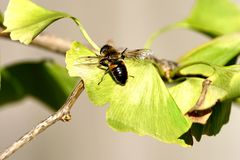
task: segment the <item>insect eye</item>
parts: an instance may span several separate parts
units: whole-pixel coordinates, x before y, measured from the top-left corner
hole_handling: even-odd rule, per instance
[[[100,51],[100,54],[104,54],[105,53],[106,55],[106,51],[107,52],[113,47],[107,44],[103,46]]]

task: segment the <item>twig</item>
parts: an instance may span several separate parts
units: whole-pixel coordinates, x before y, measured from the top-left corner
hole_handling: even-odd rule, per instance
[[[37,135],[41,133],[49,127],[54,124],[60,120],[65,121],[69,121],[71,118],[70,111],[74,103],[82,91],[83,91],[84,87],[83,81],[80,81],[75,88],[62,107],[54,114],[48,117],[48,118],[41,122],[17,141],[10,146],[3,152],[0,155],[0,160],[4,160],[5,159],[11,155],[16,151],[36,137]],[[41,34],[33,40],[31,44],[31,45],[35,46],[63,55],[65,55],[66,51],[70,48],[71,42],[55,36],[54,35],[46,34]],[[0,37],[5,38],[11,40],[9,33],[1,33],[5,28],[1,26],[0,27]]]
[[[36,46],[40,48],[48,50],[58,54],[65,55],[66,51],[70,48],[71,42],[71,41],[66,40],[48,33],[44,33],[39,35],[32,41],[31,45]],[[9,33],[1,33],[5,28],[4,28],[0,26],[0,33],[0,37],[5,38],[11,40]]]
[[[24,145],[31,141],[33,139],[39,134],[41,133],[49,127],[54,124],[60,120],[65,121],[69,121],[71,118],[70,111],[72,107],[72,106],[82,91],[83,91],[84,87],[83,81],[80,81],[75,88],[72,93],[68,98],[64,105],[54,114],[48,117],[48,118],[41,122],[17,141],[10,146],[3,152],[0,155],[0,160],[4,160],[10,156]],[[70,48],[71,42],[55,36],[48,34],[41,34],[35,38],[32,42],[31,45],[35,46],[51,51],[53,51],[53,53],[57,53],[63,55],[65,55],[66,51]],[[9,33],[1,33],[5,28],[1,26],[0,27],[0,38],[5,38],[9,40],[11,40]],[[162,68],[163,67],[160,63],[160,61],[155,60],[155,63],[159,64]]]
[[[84,88],[83,81],[80,81],[75,88],[71,94],[68,98],[64,105],[54,114],[48,117],[48,118],[41,122],[35,127],[27,133],[17,141],[7,148],[0,156],[0,160],[4,160],[5,159],[11,155],[20,148],[24,145],[29,142],[33,139],[39,134],[45,130],[52,125],[61,120],[65,122],[70,120],[71,118],[70,111],[77,98],[78,98],[80,94],[83,90]]]

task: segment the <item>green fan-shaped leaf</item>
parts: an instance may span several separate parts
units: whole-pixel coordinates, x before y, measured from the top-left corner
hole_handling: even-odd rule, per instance
[[[232,0],[196,0],[195,4],[189,16],[183,20],[179,22],[171,24],[167,26],[161,28],[157,31],[153,33],[147,41],[145,45],[146,48],[150,48],[153,42],[159,36],[164,32],[172,30],[177,28],[181,28],[194,30],[208,35],[212,37],[216,37],[218,36],[236,32],[240,31],[240,6],[232,2]]]
[[[192,109],[197,102],[197,101],[200,96],[202,88],[202,84],[204,80],[203,78],[187,78],[186,80],[170,88],[169,90],[174,99],[181,110],[183,114],[184,113],[185,114]]]
[[[84,37],[95,50],[99,50],[99,48],[90,37],[78,19],[68,14],[61,12],[56,11],[48,10],[34,3],[30,0],[10,0],[6,11],[4,16],[4,20],[3,24],[8,28],[4,31],[6,32],[10,32],[10,37],[14,40],[18,40],[24,44],[28,44],[39,34],[48,26],[55,21],[62,18],[71,18],[78,26]]]
[[[233,75],[232,71],[224,71],[226,72],[220,71],[215,71],[215,73],[207,79],[211,79],[212,83],[205,89],[207,89],[205,97],[202,97],[203,85],[206,79],[202,78],[188,78],[184,81],[170,88],[170,92],[179,107],[182,111],[184,113],[190,117],[193,123],[189,133],[182,137],[183,139],[187,140],[186,143],[191,144],[192,142],[191,140],[193,135],[199,142],[202,135],[205,134],[210,136],[215,135],[219,132],[223,125],[227,123],[230,115],[231,102],[233,98],[232,93],[234,89],[239,92],[239,88],[234,88],[236,84],[231,87],[228,86],[229,90],[225,89],[229,83],[233,85],[237,75]],[[201,103],[203,103],[198,106],[196,106],[199,102],[200,97],[203,98]],[[220,85],[219,80],[223,83],[227,83],[224,85]],[[226,74],[224,78],[223,74]],[[238,83],[240,82],[238,79]],[[195,113],[195,115],[191,113]]]
[[[13,40],[18,40],[23,43],[25,44],[29,44],[32,40],[34,38],[41,32],[49,25],[55,21],[61,18],[67,17],[71,17],[69,15],[65,13],[47,10],[35,4],[29,0],[10,0],[8,6],[4,15],[4,25],[8,28],[4,31],[7,32],[11,32],[10,35]]]
[[[208,109],[214,105],[219,101],[233,100],[239,97],[240,97],[240,65],[234,65],[225,67],[221,66],[216,66],[212,65],[212,69],[210,69],[215,71],[205,79],[201,78],[189,78],[183,82],[180,83],[170,88],[170,91],[175,100],[182,111],[184,113],[185,113],[193,108],[190,107],[193,107],[196,103],[201,94],[203,89],[203,85],[205,81],[209,81],[211,83],[207,86],[206,91],[206,95],[204,95],[204,99],[201,103],[201,105],[197,107],[200,110]],[[195,90],[192,93],[191,90]],[[198,66],[198,64],[194,65]],[[195,67],[190,67],[193,68]]]
[[[126,64],[129,76],[128,80],[125,86],[118,85],[109,74],[106,74],[101,84],[98,85],[105,71],[97,67],[98,60],[97,58],[87,59],[86,56],[94,56],[94,53],[89,50],[78,42],[74,42],[70,50],[67,52],[66,59],[67,68],[71,76],[80,76],[84,81],[85,87],[88,94],[93,103],[97,105],[103,105],[107,103],[111,105],[110,106],[107,111],[107,120],[111,128],[118,131],[131,131],[140,135],[148,135],[168,143],[177,143],[182,145],[186,145],[183,140],[177,139],[188,130],[191,124],[183,115],[168,91],[159,75],[158,71],[153,64],[147,61],[136,59],[125,59]]]
[[[187,23],[194,29],[212,36],[217,36],[234,32],[240,31],[240,9],[238,5],[233,3],[232,0],[196,0],[196,3],[192,10],[190,16],[184,21]]]
[[[74,87],[77,82],[77,78],[70,78],[66,70],[66,69],[50,61],[43,61],[41,62],[34,62],[22,63],[9,66],[1,69],[1,82],[2,86],[0,92],[0,105],[17,101],[27,96],[32,96],[40,100],[49,106],[53,109],[56,110],[61,107],[67,98],[70,94]]]
[[[206,43],[184,55],[180,58],[179,62],[181,65],[185,65],[191,63],[201,62],[205,62],[210,64],[221,65],[225,65],[238,55],[239,55],[240,51],[240,36],[239,32],[234,34],[228,35],[217,38],[211,41]]]
[[[240,65],[233,65],[225,67],[215,66],[215,73],[211,76],[208,79],[212,82],[212,86],[214,86],[220,88],[226,92],[227,94],[218,99],[222,101],[227,100],[232,100],[237,98],[240,97]],[[208,96],[210,95],[205,95]]]
[[[182,66],[177,69],[178,73],[177,71],[175,74],[183,76],[198,76],[207,77],[211,76],[214,72],[214,68],[210,65],[206,63],[194,63],[196,64],[191,64],[186,66]]]

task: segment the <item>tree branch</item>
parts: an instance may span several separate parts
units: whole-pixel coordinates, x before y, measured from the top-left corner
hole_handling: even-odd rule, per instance
[[[69,121],[71,118],[70,111],[72,107],[72,106],[82,91],[83,91],[84,87],[83,81],[81,80],[75,88],[72,93],[68,98],[64,105],[54,114],[48,117],[48,118],[41,122],[32,129],[18,140],[6,149],[5,150],[5,151],[0,154],[0,160],[4,160],[10,156],[23,146],[32,140],[38,135],[48,128],[49,127],[54,124],[60,120],[64,121]],[[33,45],[47,50],[52,51],[55,53],[58,53],[62,55],[65,55],[66,51],[70,48],[71,42],[69,41],[64,40],[61,38],[48,34],[41,34],[35,38],[32,42],[31,45]],[[0,37],[7,38],[5,39],[11,40],[10,35],[9,33],[1,33],[4,29],[4,28],[0,26]],[[164,66],[162,63],[160,67],[166,66],[164,62]],[[156,63],[159,63],[156,59],[155,60]]]
[[[0,156],[0,160],[4,160],[5,159],[11,155],[16,151],[36,137],[37,135],[41,133],[49,127],[54,124],[60,120],[64,121],[65,122],[70,120],[71,118],[70,111],[77,98],[78,98],[80,94],[83,91],[84,87],[82,79],[77,85],[62,107],[54,114],[48,117],[48,118],[41,122],[31,130],[23,136],[17,141],[7,148]]]
[[[83,81],[81,80],[77,85],[70,96],[68,98],[63,106],[54,114],[48,117],[48,118],[41,122],[31,130],[14,143],[10,146],[3,152],[0,155],[0,160],[3,160],[10,156],[19,149],[26,144],[32,140],[46,129],[60,120],[64,121],[69,121],[71,118],[70,111],[74,103],[82,91],[83,91],[84,87]],[[36,46],[40,48],[45,49],[49,51],[63,55],[65,55],[66,51],[70,48],[71,42],[55,36],[48,34],[40,34],[32,41],[31,45]],[[171,77],[167,73],[174,68],[169,67],[169,64],[165,62],[166,61],[165,59],[163,64],[162,61],[155,58],[154,61],[156,63],[162,68],[164,72],[168,77],[168,78]],[[10,35],[9,33],[2,33],[2,32],[5,28],[2,26],[0,26],[0,38],[5,38],[9,40],[11,40]]]
[[[63,55],[65,55],[66,51],[70,48],[71,44],[71,41],[65,40],[59,37],[52,35],[48,33],[43,33],[39,35],[32,41],[31,45],[44,49],[48,50],[49,51]],[[2,33],[2,30],[3,32],[5,28],[4,28],[0,26],[0,37],[3,38],[10,40],[11,40],[10,35],[9,33]]]
[[[54,124],[60,120],[65,122],[70,120],[71,118],[70,111],[74,103],[84,88],[84,84],[82,80],[81,80],[74,89],[73,91],[64,104],[56,113],[48,117],[48,118],[41,122],[31,130],[14,143],[10,146],[3,152],[0,155],[0,160],[4,160],[10,156],[24,145],[31,141],[33,139],[39,134],[41,133],[49,127]],[[63,55],[65,55],[66,51],[70,49],[71,41],[68,41],[50,34],[41,34],[38,36],[32,41],[31,45],[36,46],[40,48],[45,49],[49,51]],[[2,32],[5,28],[2,26],[0,26],[0,37],[3,38],[7,38],[5,39],[11,40],[10,35],[9,33],[2,33]]]

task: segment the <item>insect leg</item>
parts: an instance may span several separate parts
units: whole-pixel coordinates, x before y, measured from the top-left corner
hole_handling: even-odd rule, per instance
[[[108,67],[107,71],[106,69],[105,72],[101,79],[98,83],[99,86],[100,84],[103,80],[106,74],[110,71]]]
[[[136,78],[132,75],[129,75],[129,77],[134,78]]]
[[[123,60],[126,56],[125,53],[127,49],[126,47],[121,53],[121,57]]]

